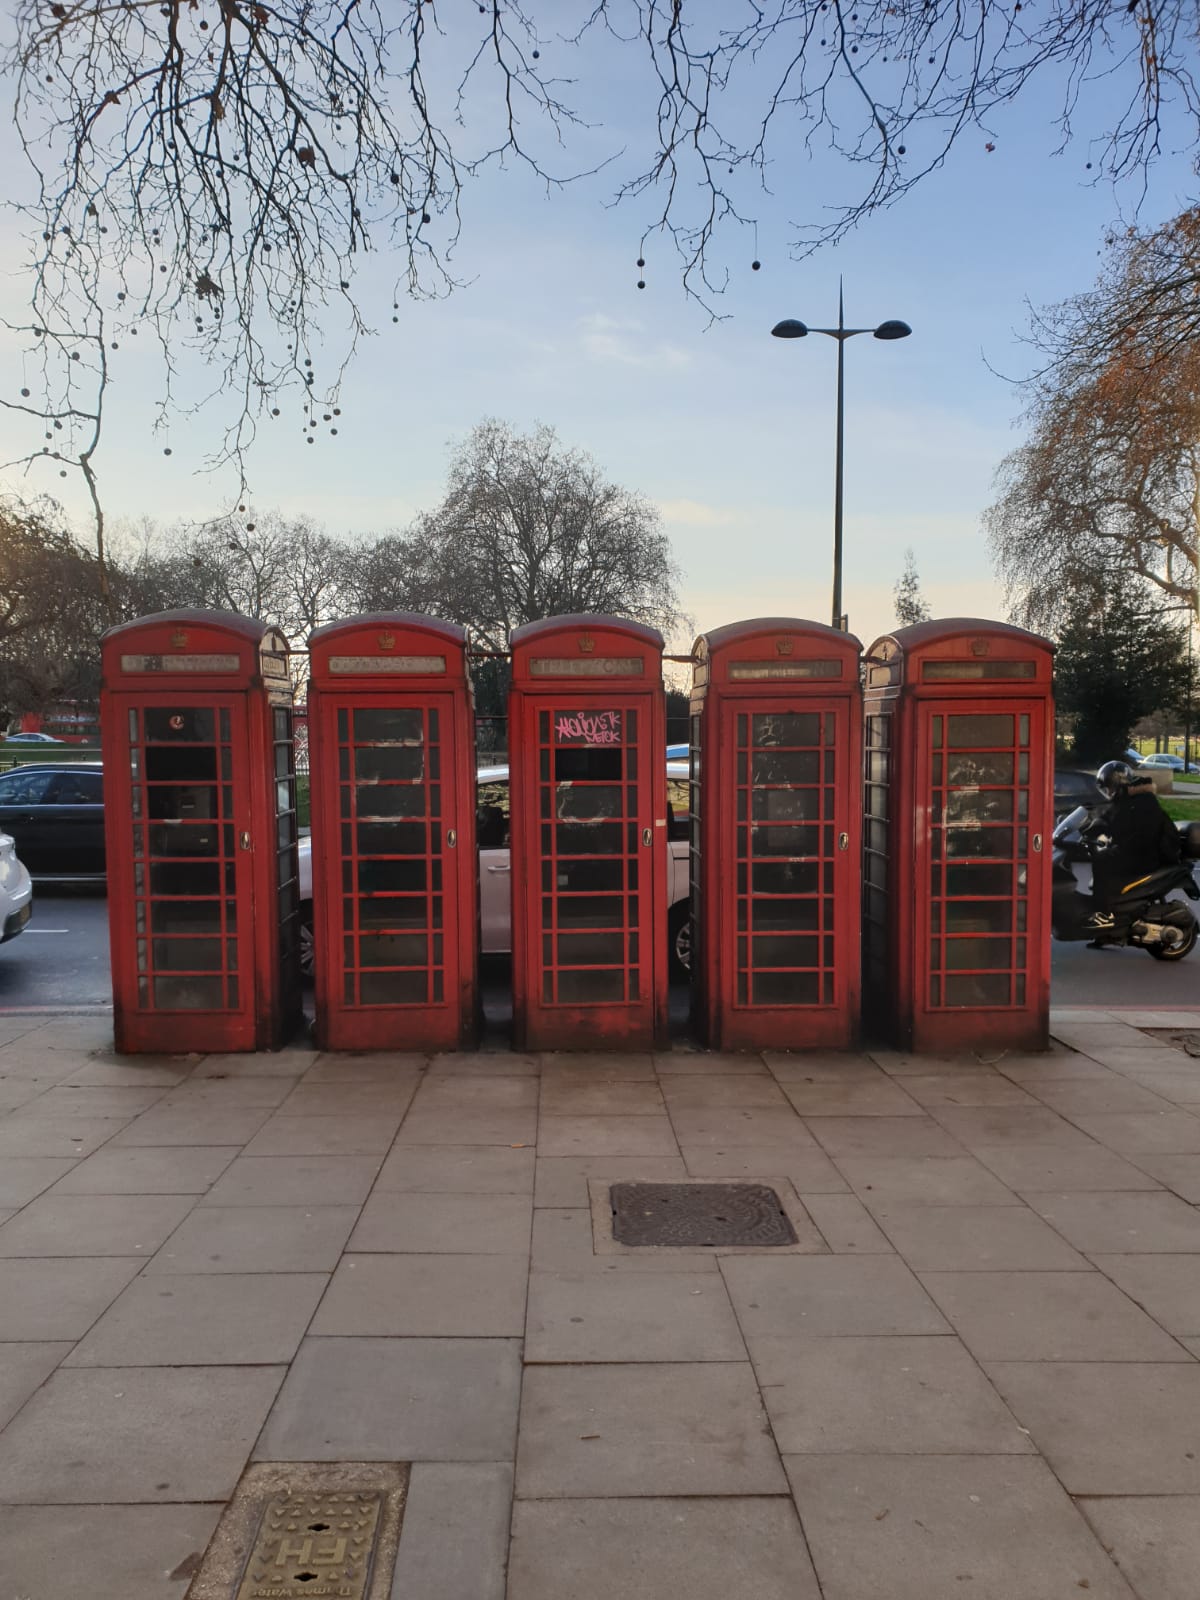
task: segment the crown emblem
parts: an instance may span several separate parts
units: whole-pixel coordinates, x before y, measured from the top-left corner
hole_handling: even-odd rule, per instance
[[[784,637],[776,639],[775,643],[776,652],[780,656],[790,656],[793,652],[793,641],[789,638]]]
[[[579,636],[578,642],[579,650],[583,653],[588,654],[594,651],[594,640],[590,634],[584,633]]]
[[[973,655],[980,657],[988,655],[990,648],[990,641],[985,638],[977,637],[971,641],[970,648]]]
[[[394,649],[396,642],[396,636],[391,631],[381,633],[378,637],[378,643],[381,650],[390,650]]]
[[[185,648],[188,642],[189,635],[184,629],[177,629],[170,635],[170,644],[173,649],[181,650]]]

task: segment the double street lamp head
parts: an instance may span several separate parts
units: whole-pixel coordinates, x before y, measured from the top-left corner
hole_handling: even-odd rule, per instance
[[[890,319],[882,323],[873,330],[843,330],[847,332],[860,332],[871,331],[876,339],[887,341],[902,339],[911,335],[911,327],[906,323],[897,319]],[[786,319],[776,324],[772,330],[772,335],[779,338],[790,339],[806,337],[810,331],[807,325],[796,319]],[[815,330],[822,332],[833,332],[835,335],[842,330]]]

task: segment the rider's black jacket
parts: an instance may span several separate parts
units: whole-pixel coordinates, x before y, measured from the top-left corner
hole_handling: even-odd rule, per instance
[[[1181,858],[1181,841],[1178,829],[1159,803],[1151,786],[1138,785],[1130,789],[1119,789],[1112,802],[1094,812],[1084,831],[1090,834],[1106,834],[1112,842],[1104,853],[1108,866],[1132,878],[1178,862]]]

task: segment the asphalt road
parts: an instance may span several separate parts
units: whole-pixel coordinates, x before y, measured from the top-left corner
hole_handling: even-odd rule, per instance
[[[24,933],[0,948],[0,1012],[39,1010],[55,1013],[65,1010],[107,1008],[111,1003],[107,938],[107,903],[101,892],[92,890],[35,892],[34,917]],[[1052,944],[1052,1002],[1062,1006],[1169,1008],[1200,1004],[1200,948],[1181,963],[1159,963],[1140,950],[1089,950],[1082,944]],[[510,1013],[504,964],[493,960],[484,963],[484,996],[490,1029],[503,1029]],[[672,993],[672,1027],[682,1033],[686,1017],[686,992]]]

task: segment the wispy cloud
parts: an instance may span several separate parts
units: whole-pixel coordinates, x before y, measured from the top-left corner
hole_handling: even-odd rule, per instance
[[[691,365],[693,360],[692,352],[682,347],[661,341],[648,341],[644,326],[636,320],[616,319],[600,313],[592,313],[580,320],[580,341],[584,353],[595,362],[633,367],[645,370],[681,370]]]

